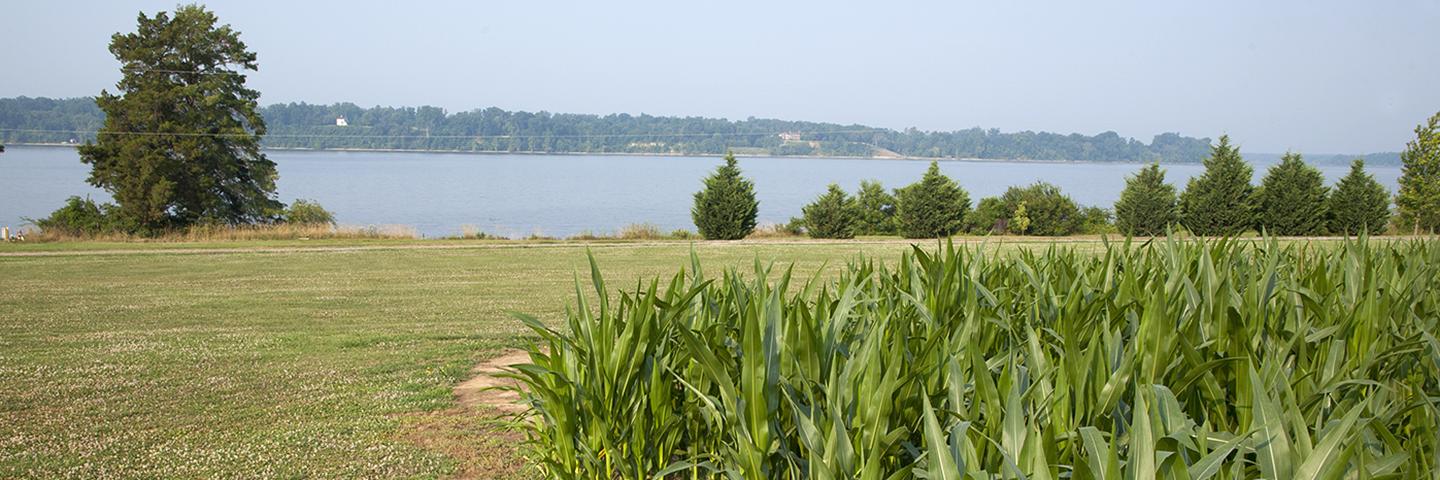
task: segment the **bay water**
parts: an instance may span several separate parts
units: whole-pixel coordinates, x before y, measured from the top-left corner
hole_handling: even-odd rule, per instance
[[[313,199],[334,213],[339,224],[360,226],[407,225],[427,237],[457,236],[465,228],[508,237],[536,235],[564,237],[586,232],[607,234],[631,223],[652,223],[667,232],[677,229],[695,230],[689,215],[694,193],[701,188],[703,178],[724,161],[718,157],[424,153],[400,152],[266,151],[279,168],[278,194],[281,200]],[[796,157],[740,158],[739,165],[754,182],[760,204],[759,223],[782,223],[801,215],[801,209],[834,182],[853,194],[862,179],[879,180],[888,190],[915,182],[928,167],[929,160],[855,159]],[[11,146],[0,157],[0,224],[15,228],[27,224],[26,219],[47,216],[73,194],[107,201],[108,194],[85,183],[89,172],[74,148]],[[1045,181],[1057,185],[1079,204],[1111,208],[1129,176],[1145,165],[1133,163],[982,161],[940,161],[942,171],[965,187],[975,204],[981,197],[1000,195],[1007,187]],[[1189,178],[1204,172],[1200,164],[1166,164],[1167,181],[1182,189]],[[1393,194],[1400,174],[1399,166],[1366,166]],[[1246,155],[1255,167],[1256,184],[1276,159],[1275,155]],[[1319,165],[1331,184],[1348,172],[1348,165]]]

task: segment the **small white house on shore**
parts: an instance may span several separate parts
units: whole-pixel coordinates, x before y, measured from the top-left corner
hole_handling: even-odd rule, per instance
[[[343,127],[348,126],[348,122],[346,118],[342,115],[343,116],[338,116],[335,120],[335,125]]]

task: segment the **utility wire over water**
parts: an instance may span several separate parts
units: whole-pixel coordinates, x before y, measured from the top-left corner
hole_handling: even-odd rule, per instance
[[[817,131],[733,133],[666,133],[644,134],[562,134],[522,135],[396,135],[362,134],[347,135],[331,134],[266,134],[262,137],[287,138],[333,138],[346,139],[363,138],[386,139],[523,139],[566,138],[694,138],[717,137],[755,137],[776,136],[787,133],[795,133],[803,135],[826,135],[880,132],[884,129],[860,129],[852,130]],[[17,129],[0,129],[0,133],[63,133],[85,135],[127,135],[150,136],[214,137],[249,137],[254,133],[150,132],[132,131]]]

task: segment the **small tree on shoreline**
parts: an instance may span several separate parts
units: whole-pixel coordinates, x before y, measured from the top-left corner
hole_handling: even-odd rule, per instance
[[[1025,201],[1021,200],[1016,207],[1013,215],[1009,223],[1009,228],[1012,233],[1018,235],[1025,235],[1030,227],[1031,221],[1028,214]]]
[[[1242,158],[1237,147],[1231,145],[1228,136],[1221,136],[1217,145],[1212,148],[1211,156],[1204,161],[1205,171],[1202,175],[1191,179],[1185,190],[1180,196],[1181,222],[1189,231],[1198,235],[1219,236],[1240,234],[1255,224],[1252,178],[1253,170]]]
[[[711,240],[732,240],[743,239],[755,229],[758,212],[758,202],[755,197],[753,182],[743,177],[733,153],[727,153],[724,159],[725,164],[717,168],[715,172],[704,180],[704,188],[694,195],[695,202],[692,211],[692,218],[700,234],[705,238]]]
[[[1056,186],[1046,182],[1037,182],[1026,187],[1012,186],[999,198],[1009,216],[1009,229],[1011,233],[1041,236],[1064,236],[1079,233],[1084,223],[1080,210],[1076,203]]]
[[[1324,176],[1319,170],[1305,163],[1300,154],[1286,153],[1280,163],[1270,168],[1256,193],[1258,210],[1257,215],[1257,227],[1269,233],[1284,236],[1324,235],[1327,228],[1327,189],[1324,185]]]
[[[332,226],[336,224],[333,213],[329,211],[315,200],[297,199],[286,208],[282,216],[284,222],[297,225],[318,226]]]
[[[1114,207],[1115,211],[1115,226],[1122,234],[1149,236],[1165,234],[1170,225],[1178,221],[1178,208],[1175,187],[1165,182],[1165,171],[1161,169],[1158,163],[1152,163],[1142,169],[1126,181],[1126,185]]]
[[[1426,231],[1433,232],[1440,227],[1440,112],[1428,119],[1427,123],[1415,128],[1416,139],[1407,143],[1406,149],[1401,155],[1403,173],[1399,180],[1399,190],[1395,199],[1401,223],[1411,229],[1415,233]]]
[[[1329,229],[1331,233],[1348,235],[1366,232],[1373,234],[1383,233],[1390,218],[1389,203],[1389,194],[1383,186],[1364,170],[1364,160],[1357,158],[1352,163],[1350,172],[1338,182],[1329,198]]]
[[[980,200],[975,207],[966,217],[967,231],[972,234],[983,235],[998,233],[1003,233],[1009,229],[1009,213],[999,197],[985,197]]]
[[[879,181],[867,180],[861,182],[860,187],[855,198],[857,205],[856,233],[864,235],[885,235],[894,234],[896,230],[895,219],[896,199],[892,194],[885,190]]]
[[[899,190],[896,196],[897,201],[896,216],[899,233],[906,238],[936,238],[950,236],[960,231],[970,207],[969,194],[953,180],[941,173],[937,162],[932,161],[929,168],[919,181]]]
[[[857,208],[855,200],[847,195],[838,185],[831,183],[827,191],[810,204],[803,207],[804,224],[810,237],[824,239],[849,239],[855,237],[855,222],[857,214]]]

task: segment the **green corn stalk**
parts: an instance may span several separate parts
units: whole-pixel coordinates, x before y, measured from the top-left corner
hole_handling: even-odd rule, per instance
[[[889,262],[861,258],[844,265],[832,281],[819,274],[804,280],[757,262],[746,275],[731,269],[712,279],[704,276],[698,258],[668,281],[652,280],[621,291],[608,288],[592,258],[589,294],[577,279],[576,300],[563,319],[543,320],[517,315],[537,335],[529,363],[512,372],[531,411],[523,419],[530,462],[546,478],[766,478],[1285,479],[1440,478],[1440,281],[1440,242],[1362,239],[1333,243],[1281,243],[1272,239],[1166,240],[1108,243],[1099,252],[1079,252],[1058,246],[1003,251],[990,246],[914,248]]]

